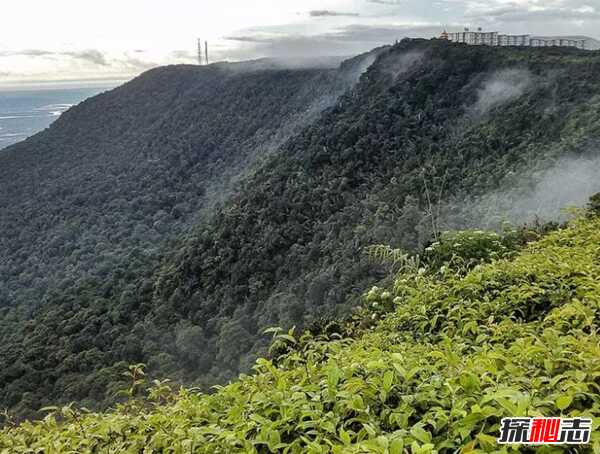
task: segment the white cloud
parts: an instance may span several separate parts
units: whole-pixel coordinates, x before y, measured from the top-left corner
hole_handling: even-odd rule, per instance
[[[590,35],[600,34],[600,7],[597,0],[255,0],[222,0],[215,2],[204,0],[172,0],[167,4],[159,0],[92,0],[84,2],[73,0],[56,0],[49,2],[34,0],[5,1],[0,19],[0,83],[9,79],[65,79],[116,76],[130,77],[151,66],[173,63],[194,63],[197,37],[209,40],[211,60],[256,58],[264,56],[343,55],[350,55],[407,36],[429,37],[438,34],[443,27],[481,26],[511,33]]]
[[[313,10],[309,11],[309,16],[312,17],[356,17],[361,16],[357,13],[353,13],[336,11],[328,10]]]

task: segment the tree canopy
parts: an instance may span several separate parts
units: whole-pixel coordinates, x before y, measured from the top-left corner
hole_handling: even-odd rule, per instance
[[[35,411],[46,405],[76,401],[93,409],[113,403],[124,365],[145,362],[151,374],[202,387],[224,382],[249,369],[270,343],[262,331],[269,326],[308,327],[347,316],[370,285],[389,278],[387,266],[373,262],[365,251],[377,243],[408,251],[422,251],[442,233],[445,215],[460,225],[475,222],[464,199],[507,185],[510,176],[525,169],[549,166],[559,157],[593,152],[589,142],[600,137],[600,54],[572,49],[491,48],[460,46],[439,40],[407,40],[349,61],[337,69],[241,69],[224,66],[163,68],[151,71],[120,88],[90,100],[68,112],[48,130],[0,153],[0,404],[20,416],[40,416]],[[372,63],[353,85],[366,63]]]

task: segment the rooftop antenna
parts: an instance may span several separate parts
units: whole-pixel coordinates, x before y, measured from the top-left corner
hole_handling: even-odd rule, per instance
[[[205,41],[205,59],[206,65],[209,65],[208,50],[208,43],[209,42]]]

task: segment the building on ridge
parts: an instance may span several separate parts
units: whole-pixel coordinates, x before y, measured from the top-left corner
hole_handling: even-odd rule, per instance
[[[506,46],[531,47],[550,47],[554,46],[571,47],[582,49],[586,49],[586,39],[555,37],[557,38],[543,37],[533,37],[529,34],[519,35],[500,34],[499,32],[486,32],[479,28],[475,31],[470,31],[468,27],[461,32],[454,32],[448,33],[445,29],[439,38],[458,43],[463,43],[469,45]]]

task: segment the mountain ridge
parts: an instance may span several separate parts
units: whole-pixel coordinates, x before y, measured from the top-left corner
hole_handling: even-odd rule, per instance
[[[225,81],[218,67],[190,68],[178,90],[161,69],[135,81],[129,96],[145,118],[130,118],[125,108],[127,88],[100,99],[103,110],[118,116],[103,140],[126,172],[97,174],[92,166],[73,170],[72,181],[38,191],[54,203],[52,213],[16,210],[10,214],[0,246],[9,252],[0,261],[0,276],[11,281],[0,292],[3,307],[0,322],[0,363],[10,365],[0,372],[1,402],[21,416],[38,416],[35,410],[55,402],[78,401],[89,407],[110,405],[120,384],[118,373],[129,363],[146,362],[152,374],[203,387],[228,381],[240,371],[247,371],[270,344],[261,331],[268,326],[315,326],[346,316],[368,286],[388,276],[387,267],[373,263],[364,251],[377,243],[420,252],[440,233],[436,212],[449,211],[459,224],[473,219],[461,200],[502,187],[508,175],[571,155],[597,154],[588,141],[600,135],[598,53],[566,49],[469,48],[437,40],[406,40],[342,64],[341,71],[290,70],[240,73]],[[21,147],[39,147],[28,163],[53,158],[42,154],[44,143],[65,151],[65,156],[85,154],[102,170],[114,165],[94,153],[98,145],[89,131],[68,124],[81,115],[99,132],[107,128],[84,106],[63,117],[55,130],[32,139]],[[248,157],[272,138],[275,142],[217,207],[211,217],[201,217],[207,190],[194,175],[224,176],[237,157],[226,154],[237,143]],[[309,113],[308,118],[279,138],[280,126],[310,108],[312,100],[333,99],[331,106]],[[64,273],[44,283],[43,263],[53,265],[52,259],[62,263]],[[98,205],[104,224],[78,215]],[[51,175],[58,183],[72,164],[67,158]],[[118,197],[113,190],[124,180],[130,182],[129,197]],[[98,191],[82,192],[88,178],[102,183]],[[198,100],[215,102],[210,113],[194,106]],[[219,159],[202,161],[193,147],[202,142],[204,155]],[[348,91],[348,75],[362,74],[358,84]],[[60,234],[43,236],[56,222],[62,222]],[[94,232],[98,225],[110,235],[100,242]],[[56,132],[64,126],[76,142]],[[221,87],[231,84],[217,95],[206,87]],[[207,70],[204,85],[194,77]],[[262,111],[271,125],[264,133]],[[63,199],[77,214],[61,209]],[[115,131],[123,134],[122,142],[115,145]],[[14,173],[3,167],[4,179]],[[17,181],[11,193],[19,196]],[[32,177],[23,186],[35,184]]]
[[[547,111],[545,93],[549,93],[570,75],[547,79],[537,88],[532,80],[547,78],[545,64],[537,60],[544,55],[552,61],[555,55],[588,55],[574,50],[538,51],[534,50],[469,48],[419,40],[404,42],[381,54],[354,90],[320,120],[289,141],[284,151],[263,167],[247,186],[253,189],[240,192],[214,221],[188,240],[158,281],[156,300],[201,328],[204,340],[217,333],[218,338],[256,339],[256,346],[264,345],[259,328],[274,325],[290,326],[304,317],[307,324],[314,317],[345,311],[361,294],[349,290],[363,287],[377,277],[361,250],[371,244],[388,243],[417,251],[425,246],[433,232],[425,194],[428,184],[436,193],[446,185],[446,192],[458,198],[467,193],[476,194],[500,183],[503,172],[519,170],[524,153],[534,153],[529,158],[540,162],[545,152],[551,158],[551,144],[560,144],[559,133],[569,115],[578,116],[576,102],[587,103],[585,89],[560,113]],[[214,354],[219,368],[229,364],[235,372],[239,351],[229,356],[225,345],[217,346]],[[480,104],[489,87],[495,97],[497,85],[496,75],[509,78],[500,86],[507,97]],[[505,73],[504,66],[522,66],[531,57],[531,72],[516,70]],[[558,154],[584,148],[586,144],[558,145]],[[586,134],[598,134],[597,116],[593,119]],[[465,215],[465,209],[444,199],[449,207]],[[523,92],[511,93],[510,88],[523,82]],[[308,273],[299,277],[295,273],[310,266]],[[457,166],[457,157],[461,157],[464,170]],[[589,73],[592,86],[598,79]],[[456,124],[452,112],[462,119]],[[449,73],[457,80],[447,82]],[[438,149],[440,142],[450,149]],[[462,129],[455,138],[455,128]],[[232,320],[239,320],[234,330]]]

